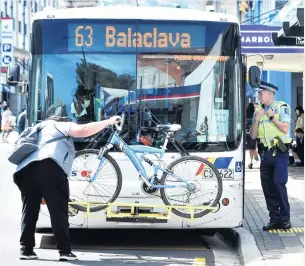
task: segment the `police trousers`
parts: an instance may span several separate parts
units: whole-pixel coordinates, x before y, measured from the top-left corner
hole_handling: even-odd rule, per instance
[[[45,159],[45,160],[34,162],[23,169],[15,175],[14,180],[21,192],[22,202],[21,236],[20,241],[21,246],[31,251],[35,246],[35,231],[41,204],[42,197],[45,199],[50,215],[52,227],[57,247],[60,253],[70,253],[71,249],[69,235],[69,218],[68,214],[69,186],[67,176],[63,170],[51,159]]]
[[[290,221],[290,207],[288,199],[286,184],[288,180],[288,170],[289,152],[278,152],[276,156],[273,156],[273,151],[267,150],[263,150],[260,155],[261,159],[260,171],[261,183],[267,206],[268,212],[269,210],[270,221],[279,222]]]

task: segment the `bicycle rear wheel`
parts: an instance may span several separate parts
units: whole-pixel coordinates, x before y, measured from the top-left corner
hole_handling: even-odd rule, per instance
[[[194,210],[194,218],[199,218],[207,214],[213,210],[208,207],[216,207],[221,197],[223,188],[222,181],[219,171],[208,161],[200,157],[194,156],[185,156],[174,161],[169,165],[168,170],[178,177],[182,179],[190,182],[191,186],[190,188],[161,188],[160,190],[161,198],[166,205],[173,206],[183,206],[187,205],[196,206],[206,206],[208,209]],[[161,185],[173,185],[177,186],[185,184],[175,177],[164,172],[161,179]],[[178,209],[172,208],[172,212],[178,216],[186,218],[191,218],[191,214],[185,209]],[[207,192],[201,195],[200,191]],[[170,196],[169,192],[175,193]]]
[[[70,201],[83,202],[95,204],[107,204],[115,201],[121,191],[122,183],[122,176],[120,168],[114,159],[108,154],[104,155],[105,160],[103,165],[97,176],[96,180],[92,182],[89,182],[90,178],[94,175],[99,165],[100,161],[97,157],[99,150],[91,149],[86,149],[77,152],[73,164],[71,173],[69,177],[70,195]],[[71,207],[83,212],[87,212],[87,206],[85,205],[71,204]],[[98,206],[90,206],[90,212],[96,212],[104,209],[109,205],[102,205]]]

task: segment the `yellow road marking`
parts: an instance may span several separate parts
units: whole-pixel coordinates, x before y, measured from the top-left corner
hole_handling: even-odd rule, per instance
[[[195,257],[193,266],[206,266],[206,259],[204,258],[196,258]]]
[[[304,228],[300,227],[297,227],[293,228],[286,230],[279,229],[269,230],[269,233],[300,233],[304,232]]]

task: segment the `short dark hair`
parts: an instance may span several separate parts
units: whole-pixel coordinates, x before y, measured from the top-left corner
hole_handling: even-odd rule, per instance
[[[295,109],[295,112],[297,109],[300,113],[300,114],[304,113],[304,110],[302,106],[298,105]]]
[[[52,120],[58,122],[71,122],[72,120],[68,117],[64,117],[53,115],[54,116],[50,116],[47,120]]]
[[[304,134],[304,130],[302,128],[298,128],[294,131],[297,133],[301,133]]]

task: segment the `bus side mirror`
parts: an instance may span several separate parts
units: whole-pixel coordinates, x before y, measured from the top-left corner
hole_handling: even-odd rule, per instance
[[[7,72],[7,76],[6,80],[7,85],[14,86],[18,85],[18,84],[20,80],[20,66],[18,64],[14,63],[8,66]]]
[[[257,66],[251,66],[249,69],[249,82],[251,86],[251,87],[256,88],[258,88],[260,84],[261,80],[261,71],[259,67]]]

